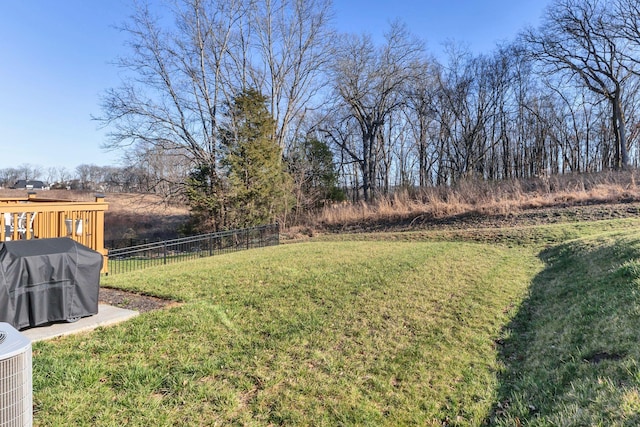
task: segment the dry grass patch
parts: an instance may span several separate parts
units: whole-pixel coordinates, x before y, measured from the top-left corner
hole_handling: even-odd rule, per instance
[[[178,229],[186,220],[189,214],[189,210],[187,204],[168,204],[161,196],[150,194],[114,193],[105,194],[105,199],[109,204],[109,209],[105,215],[105,239],[147,239],[154,240],[178,237]]]
[[[391,222],[416,218],[427,218],[438,219],[464,214],[491,215],[504,215],[534,209],[553,207],[626,202],[640,200],[640,187],[636,186],[637,171],[546,177],[529,180],[510,180],[498,182],[489,182],[477,180],[465,180],[452,187],[445,186],[428,188],[416,191],[401,191],[387,197],[381,197],[373,202],[343,203],[325,207],[312,222],[314,227],[331,226],[358,223],[368,223]]]

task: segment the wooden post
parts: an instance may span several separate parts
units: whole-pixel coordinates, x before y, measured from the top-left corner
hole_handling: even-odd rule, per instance
[[[92,238],[94,242],[97,251],[103,255],[103,264],[102,273],[108,274],[108,252],[104,246],[104,210],[100,210],[96,212],[96,220],[92,230],[93,234]],[[105,199],[104,195],[100,194],[96,194],[95,199],[95,203],[104,203]]]

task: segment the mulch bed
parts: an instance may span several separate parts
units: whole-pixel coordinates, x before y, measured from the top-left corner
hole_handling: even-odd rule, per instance
[[[99,302],[105,304],[131,310],[137,311],[141,313],[164,308],[170,306],[174,306],[178,304],[174,301],[146,295],[116,289],[101,287],[99,293]]]

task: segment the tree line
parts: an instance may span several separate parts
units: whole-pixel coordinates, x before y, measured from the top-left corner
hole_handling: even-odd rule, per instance
[[[366,34],[339,34],[333,26],[330,0],[181,0],[161,9],[141,5],[122,29],[128,34],[130,51],[117,62],[123,71],[123,84],[104,93],[102,122],[111,130],[108,147],[123,149],[129,164],[143,166],[160,191],[185,195],[201,224],[216,229],[297,215],[335,199],[371,200],[398,190],[453,184],[465,179],[491,180],[524,179],[543,175],[590,172],[636,167],[639,161],[640,7],[635,0],[556,0],[547,8],[537,28],[525,28],[515,40],[495,47],[490,53],[476,55],[451,42],[444,58],[435,58],[402,22],[392,22],[381,40]]]
[[[25,163],[13,168],[6,168],[0,169],[0,188],[12,188],[19,180],[30,181],[36,180],[41,181],[50,189],[56,189],[107,192],[131,192],[167,194],[163,189],[162,182],[150,169],[146,169],[144,165],[114,166],[100,166],[93,164],[82,164],[71,170],[65,167],[54,167],[44,168],[40,166]],[[166,185],[167,189],[172,185]]]

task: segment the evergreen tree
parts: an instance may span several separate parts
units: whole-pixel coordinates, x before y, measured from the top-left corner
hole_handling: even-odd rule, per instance
[[[297,202],[296,207],[296,212],[301,213],[321,207],[328,201],[343,201],[346,197],[343,190],[338,187],[338,173],[330,147],[325,142],[311,136],[306,138],[299,140],[289,153],[287,158],[289,170],[295,181]]]
[[[227,203],[225,199],[226,193],[222,183],[212,165],[201,164],[194,168],[187,179],[186,186],[186,194],[191,210],[191,217],[189,222],[182,230],[184,234],[189,235],[204,232],[219,231],[226,227],[225,215]]]
[[[227,226],[232,227],[244,227],[270,223],[283,218],[291,207],[291,179],[284,169],[281,149],[275,141],[275,122],[267,107],[267,98],[255,89],[247,89],[236,96],[228,109],[228,124],[223,132],[222,143],[224,150],[223,165],[226,169],[228,182],[228,193]]]

